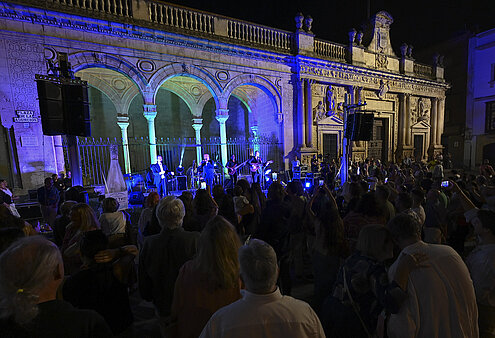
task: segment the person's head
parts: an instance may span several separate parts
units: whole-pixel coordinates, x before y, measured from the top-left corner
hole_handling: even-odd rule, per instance
[[[47,177],[46,179],[45,177],[44,184],[45,188],[51,188],[53,185],[53,181],[51,177]]]
[[[258,294],[265,294],[270,293],[276,290],[276,284],[279,271],[277,263],[277,257],[273,248],[268,244],[260,240],[254,239],[249,241],[249,243],[242,246],[239,251],[240,275],[245,284],[247,291]]]
[[[240,179],[237,181],[237,185],[238,185],[242,188],[244,196],[245,195],[247,195],[250,189],[250,185],[248,181],[245,179]]]
[[[410,194],[408,193],[402,192],[397,195],[395,202],[396,209],[400,212],[412,208],[413,204],[413,200]]]
[[[285,192],[283,186],[278,182],[273,182],[270,186],[267,193],[267,198],[270,200],[279,202],[283,201],[283,200],[285,196]]]
[[[119,209],[119,205],[118,201],[114,198],[110,197],[106,197],[102,202],[102,209],[103,213],[111,213],[115,212]]]
[[[235,154],[232,154],[230,158],[233,162],[234,160],[235,162],[236,158]]]
[[[201,234],[198,245],[198,251],[195,260],[198,267],[203,271],[208,274],[210,281],[214,283],[216,287],[227,289],[238,285],[239,275],[239,268],[238,251],[241,245],[240,240],[234,227],[225,219],[221,216],[216,216],[207,223]]]
[[[241,196],[243,192],[243,190],[241,186],[237,185],[236,185],[233,190],[234,196]]]
[[[329,203],[319,210],[317,220],[315,223],[315,230],[317,245],[323,250],[329,253],[340,254],[339,250],[344,246],[344,228],[342,219],[339,214],[339,211]]]
[[[51,177],[53,182],[56,182],[58,179],[58,175],[56,174],[52,174]]]
[[[0,254],[4,251],[13,243],[17,240],[24,237],[25,235],[21,228],[15,227],[11,227],[9,228],[0,228]]]
[[[101,230],[95,230],[91,231],[85,232],[79,244],[81,260],[85,265],[90,266],[96,264],[94,257],[99,251],[106,250],[108,247],[108,239],[105,235]]]
[[[286,190],[289,195],[302,196],[304,192],[304,190],[301,181],[297,180],[293,180],[287,184],[287,186]]]
[[[0,256],[0,318],[10,318],[20,325],[29,323],[38,313],[38,304],[40,300],[40,295],[44,295],[43,301],[55,299],[57,290],[64,277],[62,257],[56,245],[41,236],[31,236],[16,241],[5,251]]]
[[[375,190],[376,196],[380,201],[384,202],[388,200],[390,196],[390,192],[389,188],[385,185],[380,185],[376,187],[376,192]]]
[[[373,257],[379,261],[384,261],[393,258],[393,252],[394,244],[389,230],[385,226],[372,224],[374,225],[368,225],[362,228],[359,234],[356,246],[356,249],[364,255]]]
[[[73,206],[70,212],[70,216],[73,226],[83,232],[84,232],[101,228],[100,226],[95,213],[92,208],[88,205],[84,203],[78,203]]]
[[[212,197],[207,190],[200,189],[196,191],[196,195],[193,201],[193,206],[194,210],[197,215],[209,215],[214,218],[218,210],[218,205]]]
[[[65,174],[62,172],[61,173],[60,171],[59,176],[62,181],[65,177]]]
[[[390,231],[395,242],[402,248],[410,244],[417,242],[421,239],[420,228],[418,225],[416,220],[411,216],[407,214],[398,214],[388,222],[387,227]]]
[[[145,202],[145,207],[151,209],[152,209],[159,203],[160,197],[158,193],[154,191],[153,191],[146,197]]]
[[[260,157],[260,152],[259,151],[255,151],[255,157],[258,158]]]
[[[425,194],[423,190],[421,189],[414,189],[411,191],[411,195],[413,200],[413,205],[417,206],[421,204],[424,200],[425,198]]]
[[[205,161],[209,161],[210,159],[210,155],[207,153],[206,152],[203,156],[203,158]]]
[[[8,184],[6,180],[4,179],[0,179],[0,189],[6,189],[8,186]]]
[[[172,229],[178,228],[182,226],[184,215],[185,217],[185,210],[183,202],[179,199],[174,196],[166,196],[165,198],[161,199],[159,203],[156,208],[156,216],[158,220],[159,224],[163,229],[167,228]]]
[[[483,210],[478,210],[475,218],[471,222],[474,228],[475,234],[482,236],[480,237],[484,237],[487,235],[495,236],[495,223],[494,221],[495,217],[495,213],[489,210],[485,210],[481,209]]]
[[[490,163],[489,159],[484,159],[483,163],[487,165],[491,164]]]
[[[60,207],[60,212],[62,216],[69,217],[72,209],[78,203],[75,201],[69,200],[64,202],[63,202]]]
[[[384,218],[386,213],[384,205],[378,201],[376,197],[374,192],[368,192],[362,196],[358,202],[354,211],[360,214],[371,217],[380,217]]]
[[[157,163],[162,163],[163,159],[161,155],[158,155],[157,158]]]
[[[218,184],[216,186],[215,184],[212,190],[212,194],[214,198],[214,199],[218,199],[223,197],[225,195],[225,191],[222,185]]]

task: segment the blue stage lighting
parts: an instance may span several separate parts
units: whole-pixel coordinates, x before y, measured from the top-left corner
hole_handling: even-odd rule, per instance
[[[309,181],[305,182],[305,186],[306,188],[310,188],[311,187],[311,183],[312,182]]]

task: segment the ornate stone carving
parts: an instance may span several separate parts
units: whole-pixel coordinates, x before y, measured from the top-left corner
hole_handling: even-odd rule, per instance
[[[322,101],[319,101],[316,107],[313,108],[313,122],[316,123],[317,123],[326,117],[325,107]]]
[[[329,85],[326,92],[325,101],[326,111],[331,115],[335,113],[335,101],[333,89],[331,85]]]
[[[146,73],[153,72],[156,68],[155,64],[153,61],[149,60],[139,60],[137,64],[138,68],[142,71]]]
[[[304,23],[306,32],[311,33],[313,32],[311,30],[312,26],[313,18],[309,15],[305,17]]]
[[[389,85],[389,81],[386,81],[380,80],[380,87],[378,92],[377,95],[380,99],[384,99],[385,98],[385,94],[389,91],[390,87]]]
[[[379,68],[383,68],[381,69],[387,68],[388,62],[387,56],[383,54],[376,54],[376,66]]]
[[[297,13],[294,19],[295,19],[296,25],[296,30],[298,31],[302,29],[303,25],[304,18],[303,14],[299,12],[300,13]]]
[[[223,71],[218,71],[215,73],[215,77],[218,81],[225,82],[229,80],[230,78],[229,72],[227,71],[225,71],[221,70]]]
[[[431,107],[431,100],[425,98],[419,97],[421,98],[416,99],[411,98],[410,103],[411,101],[411,113],[410,117],[411,119],[411,123],[414,124],[418,122],[424,121],[429,124],[429,118]]]

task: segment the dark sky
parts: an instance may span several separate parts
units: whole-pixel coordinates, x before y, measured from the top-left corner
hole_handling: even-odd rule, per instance
[[[414,46],[416,51],[430,47],[439,42],[444,41],[463,31],[481,32],[495,27],[495,0],[419,0],[415,1],[395,0],[323,0],[319,1],[309,0],[284,0],[168,0],[170,2],[190,7],[291,31],[295,30],[294,16],[299,11],[306,15],[311,15],[314,20],[312,30],[318,38],[341,43],[347,43],[347,32],[353,27],[358,29],[367,21],[368,3],[371,15],[381,10],[386,10],[393,16],[394,22],[391,28],[391,38],[394,49],[398,52],[400,44],[405,42]]]

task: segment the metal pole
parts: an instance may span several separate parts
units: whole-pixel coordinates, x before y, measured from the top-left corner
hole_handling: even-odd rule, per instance
[[[68,149],[70,169],[72,176],[72,186],[77,186],[75,185],[83,186],[82,173],[81,163],[79,150],[77,142],[77,136],[70,135],[66,135],[68,143]]]

